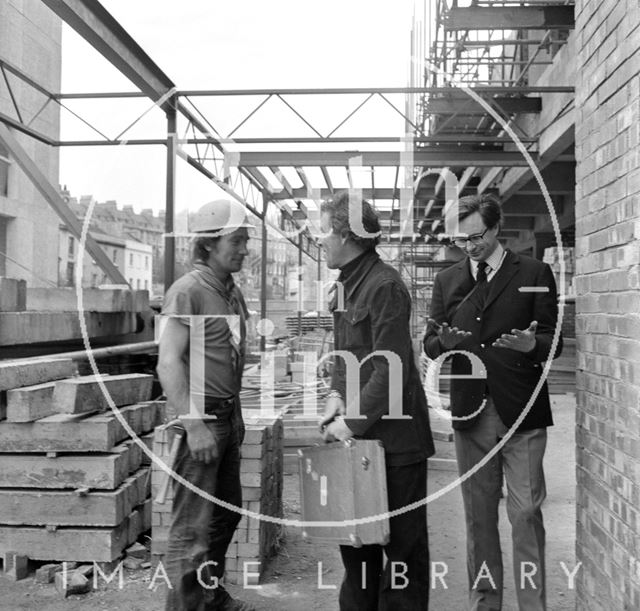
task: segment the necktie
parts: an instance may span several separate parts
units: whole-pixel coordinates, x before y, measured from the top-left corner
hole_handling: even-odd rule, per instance
[[[486,269],[489,265],[484,261],[480,261],[478,264],[476,279],[476,284],[481,285],[487,282],[487,274]]]
[[[487,277],[487,270],[488,264],[484,261],[480,261],[478,264],[476,279],[476,287],[474,295],[475,297],[474,301],[478,309],[482,311],[488,294],[489,287]]]

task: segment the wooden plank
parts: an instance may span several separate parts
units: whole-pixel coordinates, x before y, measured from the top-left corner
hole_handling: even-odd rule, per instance
[[[0,391],[38,384],[73,376],[77,373],[77,365],[70,359],[53,358],[49,360],[44,360],[22,359],[19,360],[0,362]]]
[[[148,475],[148,469],[141,469],[134,475],[128,478],[114,491],[93,491],[80,495],[74,491],[52,490],[26,490],[14,488],[0,489],[0,523],[5,525],[28,526],[50,525],[61,526],[116,526],[126,519],[135,507],[145,500],[144,492]]]
[[[69,454],[51,458],[41,455],[17,454],[0,454],[0,487],[61,489],[72,488],[115,489],[123,482],[130,472],[131,461],[129,447],[117,446],[113,454]]]
[[[113,413],[104,413],[86,417],[86,414],[57,414],[29,423],[0,422],[0,453],[65,452],[109,452],[117,444],[130,436],[122,424]],[[127,411],[132,414],[130,419],[140,421],[135,412],[152,409],[147,402],[133,406],[128,406]],[[139,435],[139,424],[134,423],[133,432]]]
[[[52,400],[56,382],[48,382],[7,391],[7,410],[6,417],[8,421],[15,422],[30,422],[57,413]]]
[[[15,550],[33,560],[46,560],[88,562],[109,562],[116,559],[122,552],[127,545],[128,529],[128,519],[117,526],[112,528],[61,528],[54,530],[48,530],[44,527],[0,526],[0,552]]]
[[[57,412],[75,414],[96,411],[104,411],[109,409],[109,402],[99,382],[92,375],[57,381],[53,395],[53,399]],[[149,374],[125,374],[103,377],[102,382],[115,406],[121,406],[146,401],[150,398],[153,376]]]

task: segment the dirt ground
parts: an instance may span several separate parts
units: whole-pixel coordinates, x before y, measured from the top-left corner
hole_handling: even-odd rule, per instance
[[[562,563],[571,572],[575,565],[575,463],[574,426],[575,400],[569,395],[553,396],[555,426],[550,429],[546,463],[548,496],[544,508],[547,533],[547,574],[548,608],[552,611],[574,611],[575,598]],[[271,562],[259,587],[250,589],[232,585],[228,586],[230,593],[253,603],[259,611],[333,611],[337,609],[337,589],[343,572],[336,545],[312,543],[303,540],[299,529],[287,528],[278,554]],[[150,590],[152,569],[125,572],[124,588],[120,590],[115,582],[106,585],[103,580],[97,591],[63,600],[52,585],[37,584],[31,577],[18,582],[12,582],[0,574],[0,611],[100,611],[162,611],[165,592],[165,585]],[[465,608],[466,586],[464,522],[459,487],[428,504],[431,562],[446,563],[447,572],[443,579],[432,583],[430,609],[437,611],[461,611]],[[430,467],[428,484],[430,494],[440,490],[456,479],[452,443],[437,442],[437,459]],[[501,505],[501,535],[505,565],[505,588],[504,611],[514,611],[516,607],[511,569],[510,532],[503,501]],[[298,483],[297,475],[287,474],[285,478],[285,511],[288,518],[299,519]],[[438,564],[440,572],[445,564]]]

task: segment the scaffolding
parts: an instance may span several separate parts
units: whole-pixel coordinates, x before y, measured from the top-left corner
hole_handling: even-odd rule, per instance
[[[414,18],[411,79],[407,87],[381,88],[202,90],[179,90],[110,14],[95,0],[42,0],[126,76],[139,90],[123,92],[48,92],[21,70],[0,57],[0,68],[42,95],[43,108],[53,103],[88,127],[89,137],[57,140],[34,129],[14,100],[15,114],[0,116],[0,140],[14,157],[21,157],[19,145],[10,139],[7,126],[54,147],[158,145],[167,150],[165,284],[173,281],[173,250],[177,232],[174,221],[176,163],[180,158],[250,210],[262,221],[263,268],[267,260],[267,232],[275,233],[318,262],[322,256],[318,243],[320,201],[346,189],[372,202],[382,221],[382,253],[401,270],[414,299],[413,334],[420,334],[434,272],[443,264],[442,213],[449,199],[486,188],[491,183],[481,176],[528,165],[501,125],[507,123],[533,155],[538,147],[538,134],[527,132],[518,118],[540,112],[543,94],[573,92],[573,87],[561,84],[537,86],[531,75],[549,65],[565,43],[573,22],[573,5],[568,2],[502,2],[443,0],[425,2]],[[74,105],[108,99],[115,103],[136,98],[151,100],[152,106],[113,136],[83,117]],[[132,130],[147,112],[164,114],[166,131],[151,137],[135,138]],[[26,162],[23,166],[57,212],[75,228],[67,206]],[[275,109],[288,117],[287,127],[275,136],[260,130],[261,118]],[[212,108],[221,103],[247,108],[230,125],[221,125]],[[508,218],[503,235],[514,240],[531,222],[515,216]],[[114,279],[118,273],[104,260],[105,269]],[[262,295],[262,312],[265,316],[266,297]],[[331,125],[325,124],[332,108]]]

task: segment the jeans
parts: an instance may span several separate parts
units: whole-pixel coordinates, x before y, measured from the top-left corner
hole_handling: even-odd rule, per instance
[[[174,480],[174,495],[165,566],[167,576],[172,587],[168,592],[165,611],[199,611],[214,599],[215,587],[224,574],[224,564],[226,552],[241,517],[240,513],[221,507]],[[240,448],[244,435],[244,427],[238,403],[220,413],[216,412],[217,419],[207,421],[207,426],[215,436],[218,445],[219,457],[210,464],[194,460],[191,456],[185,436],[181,443],[174,467],[175,472],[199,489],[218,499],[238,507],[242,506],[240,475]]]
[[[424,611],[428,610],[429,588],[429,559],[426,504],[390,518],[390,537],[387,545],[365,545],[359,548],[348,546],[339,546],[345,570],[345,574],[339,593],[339,611]],[[387,466],[387,486],[390,512],[426,498],[427,463],[425,461],[403,466]],[[383,568],[383,551],[387,558],[387,565]]]

